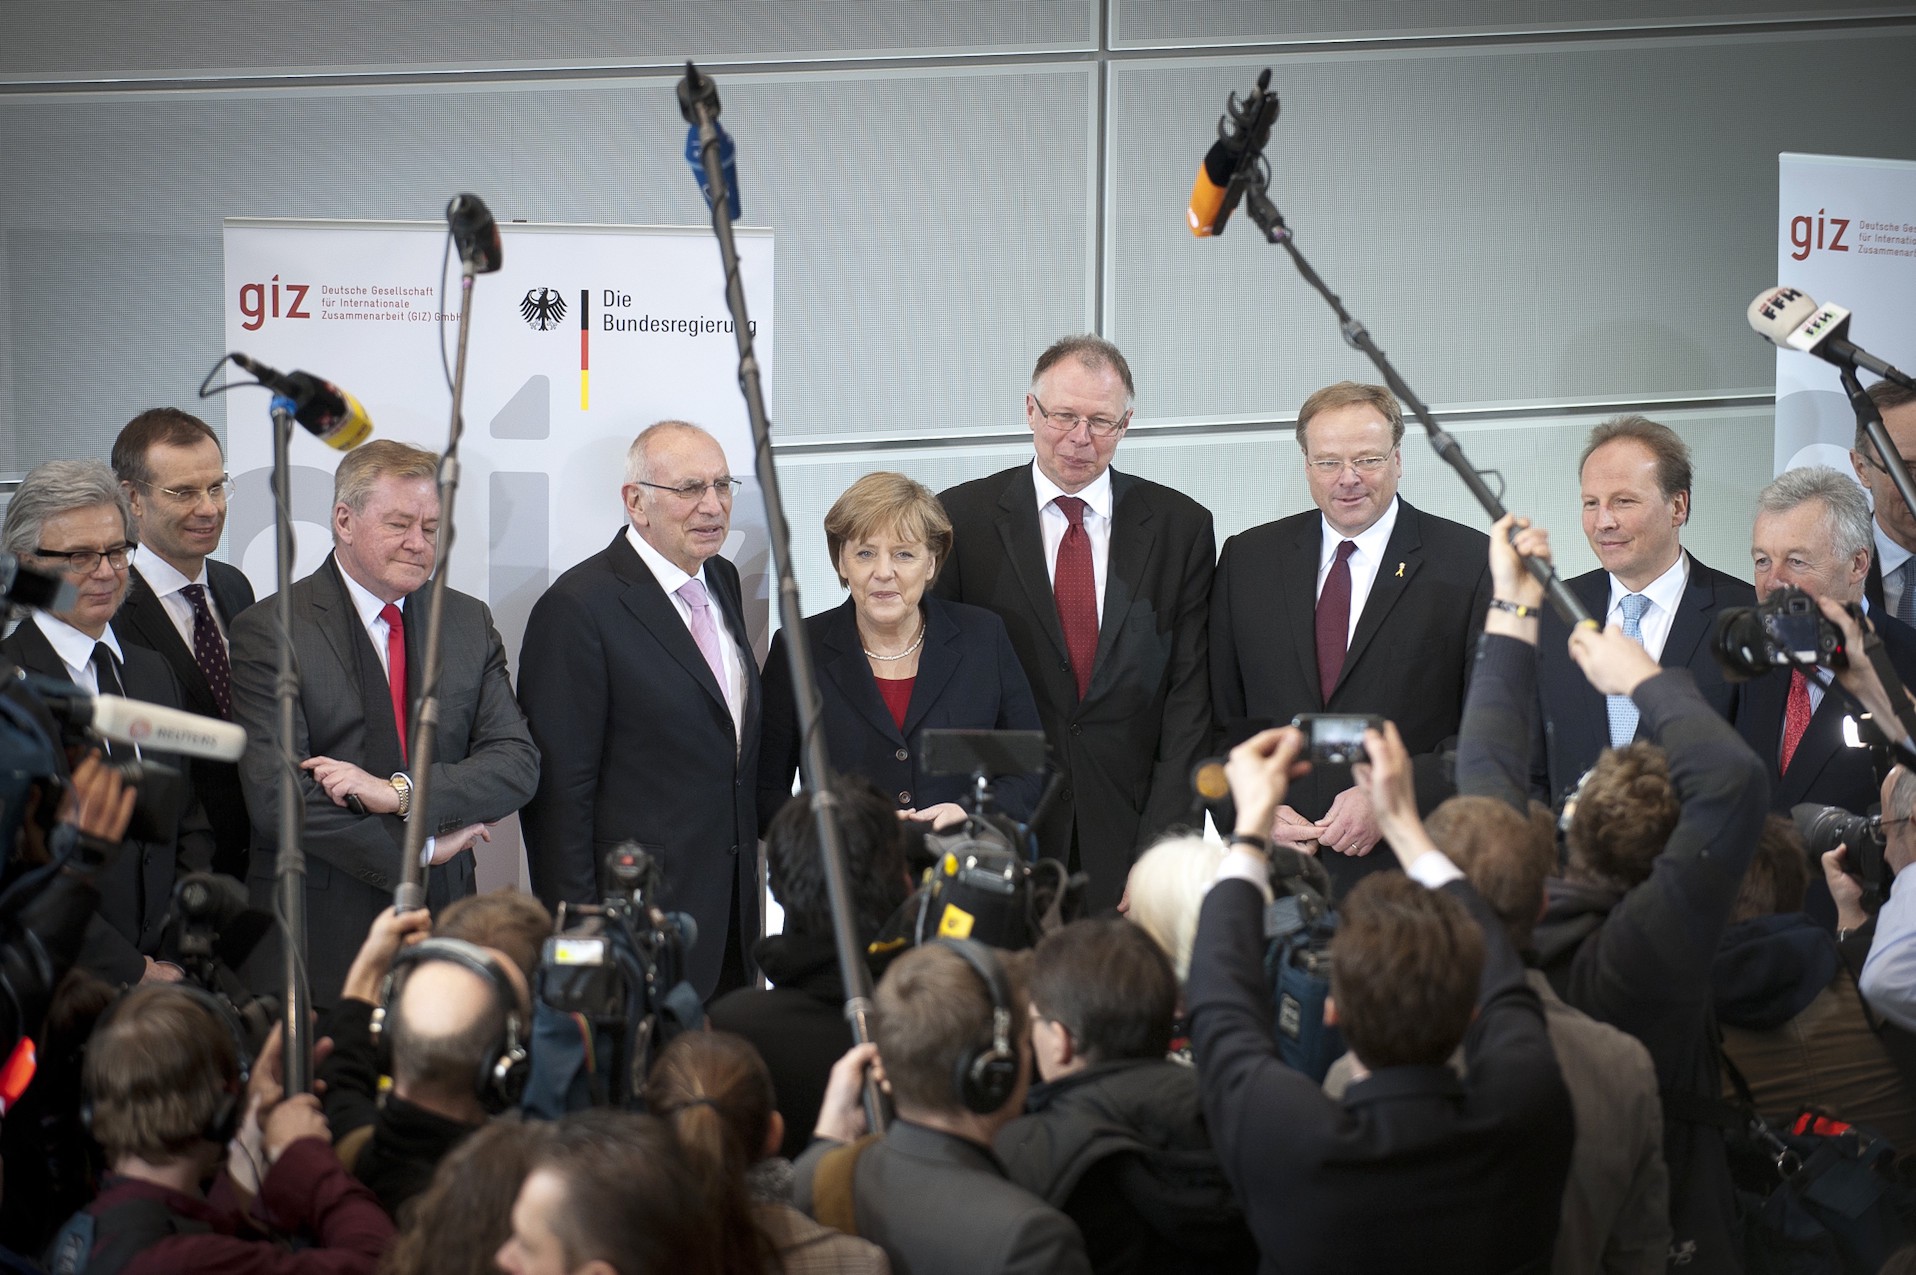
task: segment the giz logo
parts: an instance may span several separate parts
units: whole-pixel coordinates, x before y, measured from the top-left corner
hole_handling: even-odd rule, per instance
[[[1850,223],[1849,219],[1825,216],[1825,209],[1820,208],[1815,216],[1801,215],[1792,218],[1790,224],[1791,242],[1796,251],[1791,254],[1792,260],[1803,261],[1813,248],[1839,252],[1850,252],[1850,246],[1842,241]]]
[[[313,315],[302,307],[311,285],[290,282],[282,284],[276,273],[268,284],[258,283],[244,283],[239,290],[239,306],[245,320],[242,324],[243,330],[256,331],[262,326],[267,317],[294,319],[310,319]],[[270,310],[267,304],[270,288]]]

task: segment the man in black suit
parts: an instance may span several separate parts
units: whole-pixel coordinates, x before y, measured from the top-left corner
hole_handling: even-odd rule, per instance
[[[1331,961],[1332,1005],[1325,1016],[1340,1026],[1362,1073],[1339,1100],[1281,1060],[1275,1040],[1275,1009],[1262,959],[1272,843],[1266,836],[1307,741],[1292,727],[1262,732],[1233,751],[1228,766],[1238,828],[1201,911],[1187,986],[1191,1031],[1210,1135],[1264,1257],[1264,1269],[1455,1272],[1548,1271],[1573,1139],[1573,1111],[1546,1030],[1543,1008],[1500,921],[1429,837],[1417,816],[1411,759],[1398,732],[1368,733],[1370,806],[1407,875],[1381,874],[1360,883],[1345,899]],[[1461,1040],[1466,1062],[1462,1079],[1445,1064]]]
[[[1871,608],[1880,613],[1891,615],[1906,625],[1916,626],[1916,517],[1904,502],[1874,445],[1859,427],[1850,455],[1857,478],[1869,490],[1873,507],[1873,537],[1875,550],[1864,592]],[[1916,459],[1916,392],[1885,379],[1868,386],[1867,392],[1881,414],[1895,448],[1907,464]]]
[[[41,570],[64,573],[78,593],[72,609],[56,614],[37,610],[0,644],[0,654],[29,672],[74,683],[91,693],[117,694],[178,709],[180,692],[165,662],[148,650],[120,642],[110,622],[127,594],[130,558],[139,535],[118,480],[104,462],[52,461],[29,472],[7,506],[2,538],[7,549]],[[78,964],[113,984],[180,980],[181,970],[161,959],[162,930],[178,875],[210,868],[214,846],[212,831],[189,786],[170,818],[155,812],[154,836],[139,840],[134,832],[99,875],[100,911],[89,924]],[[115,761],[153,760],[192,773],[184,759],[114,744],[107,749]]]
[[[299,761],[306,866],[307,970],[314,1005],[332,1006],[372,921],[390,905],[402,871],[407,819],[427,819],[428,904],[433,911],[474,892],[474,843],[489,839],[487,826],[518,809],[534,791],[539,760],[512,692],[502,641],[483,602],[453,590],[446,593],[429,809],[414,810],[408,743],[425,663],[425,608],[411,606],[433,573],[439,512],[436,453],[381,439],[349,453],[335,473],[334,552],[316,572],[292,585],[292,634],[299,683],[292,748]],[[275,598],[268,598],[238,616],[231,630],[232,692],[235,716],[250,736],[240,772],[253,827],[251,887],[256,906],[271,899],[279,833],[280,755],[276,685],[281,634]],[[270,951],[254,957],[255,970],[270,968]]]
[[[1772,809],[1784,813],[1804,801],[1863,813],[1878,797],[1878,784],[1869,749],[1846,745],[1844,721],[1853,713],[1844,695],[1827,694],[1828,670],[1773,672],[1747,682],[1737,728],[1768,769]],[[1826,466],[1790,469],[1758,493],[1751,549],[1758,597],[1792,584],[1814,596],[1850,604],[1862,602],[1872,555],[1871,513],[1862,491],[1850,477]],[[1916,633],[1881,610],[1871,609],[1868,617],[1883,641],[1892,665],[1906,685],[1916,685]],[[1830,929],[1835,928],[1835,909],[1815,864],[1804,910]]]
[[[751,948],[760,935],[755,796],[761,701],[759,674],[745,626],[737,567],[722,557],[736,485],[722,448],[710,434],[686,422],[665,420],[644,430],[630,447],[622,493],[629,522],[602,551],[565,572],[534,605],[522,645],[520,699],[544,760],[536,794],[522,817],[533,889],[550,906],[604,898],[603,858],[623,841],[637,841],[656,861],[663,875],[655,903],[693,916],[699,933],[688,955],[689,978],[703,999],[748,983]]]
[[[1345,381],[1318,391],[1300,409],[1297,433],[1315,509],[1250,529],[1228,540],[1220,558],[1211,607],[1210,668],[1216,719],[1230,736],[1306,713],[1374,714],[1396,722],[1415,759],[1419,809],[1428,811],[1453,791],[1439,754],[1458,727],[1472,653],[1491,595],[1484,534],[1417,510],[1399,497],[1403,419],[1398,401],[1385,387]],[[1269,832],[1279,842],[1310,854],[1327,848],[1326,866],[1340,894],[1364,874],[1392,866],[1389,855],[1372,856],[1380,837],[1369,799],[1342,768],[1321,768],[1297,782]]]
[[[1616,623],[1665,668],[1689,668],[1706,700],[1727,720],[1735,723],[1742,685],[1728,681],[1707,640],[1724,608],[1752,606],[1756,597],[1750,586],[1700,562],[1682,548],[1679,533],[1690,517],[1692,468],[1689,450],[1672,429],[1634,414],[1595,427],[1579,460],[1583,530],[1602,567],[1567,582],[1591,616],[1604,625]],[[1549,610],[1542,617],[1538,673],[1542,734],[1531,748],[1531,795],[1552,805],[1565,798],[1604,748],[1623,746],[1639,736],[1638,713],[1625,697],[1601,696],[1568,655],[1568,627]]]
[[[138,526],[141,551],[133,567],[127,598],[112,623],[121,640],[157,652],[171,668],[190,711],[231,721],[228,630],[235,617],[255,601],[252,585],[238,568],[210,558],[223,533],[231,487],[217,435],[201,419],[175,408],[153,408],[134,416],[116,439],[111,458]],[[242,880],[246,877],[250,831],[236,764],[202,760],[193,767],[194,789],[215,831],[215,870]]]
[[[1210,512],[1175,490],[1111,469],[1111,459],[1131,418],[1135,391],[1129,366],[1114,345],[1088,334],[1060,339],[1039,357],[1025,401],[1026,421],[1034,436],[1034,461],[948,490],[940,497],[954,525],[953,551],[933,590],[941,597],[991,609],[1002,617],[1032,688],[1058,773],[1057,795],[1036,826],[1042,852],[1090,873],[1089,906],[1115,906],[1135,855],[1191,809],[1190,772],[1208,744],[1210,721],[1205,629],[1216,547]]]

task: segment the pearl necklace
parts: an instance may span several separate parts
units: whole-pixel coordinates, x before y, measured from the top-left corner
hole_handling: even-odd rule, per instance
[[[896,654],[891,655],[881,654],[860,646],[869,658],[884,662],[892,662],[904,659],[917,651],[922,644],[925,636],[927,624],[921,619],[921,627],[916,637],[906,649]]]

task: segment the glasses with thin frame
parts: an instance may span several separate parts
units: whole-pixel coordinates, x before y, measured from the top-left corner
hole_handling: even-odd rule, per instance
[[[233,491],[234,484],[230,476],[224,476],[216,483],[204,488],[179,488],[159,487],[147,482],[140,483],[169,503],[184,508],[196,507],[202,500],[210,499],[215,505],[223,506],[227,504]]]
[[[675,486],[639,481],[640,486],[669,493],[685,501],[694,502],[701,500],[708,489],[713,490],[721,502],[730,502],[738,489],[743,486],[743,479],[731,475],[708,481],[690,481]]]
[[[1048,427],[1061,434],[1073,433],[1081,426],[1087,427],[1092,435],[1102,438],[1114,437],[1126,429],[1132,413],[1127,410],[1121,418],[1114,419],[1098,416],[1085,416],[1069,412],[1048,410],[1035,395],[1030,395],[1033,404]]]
[[[1394,454],[1394,450],[1390,453],[1364,456],[1350,459],[1336,458],[1307,459],[1307,465],[1315,472],[1326,477],[1339,477],[1347,467],[1354,469],[1361,475],[1373,475],[1381,471]]]
[[[66,572],[77,577],[89,576],[96,572],[103,558],[115,572],[126,569],[137,546],[123,541],[102,551],[86,549],[81,550],[59,551],[36,548],[33,555],[44,560],[59,562]]]

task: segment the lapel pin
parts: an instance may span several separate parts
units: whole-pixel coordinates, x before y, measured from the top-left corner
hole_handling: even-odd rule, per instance
[[[1406,564],[1404,562],[1400,562],[1397,566],[1396,575],[1397,578],[1403,578],[1405,573],[1405,568]]]

